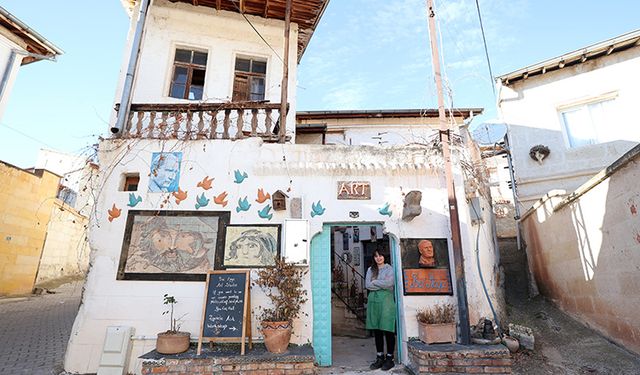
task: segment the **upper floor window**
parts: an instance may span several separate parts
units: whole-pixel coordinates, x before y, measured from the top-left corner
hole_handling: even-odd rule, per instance
[[[247,58],[236,57],[235,70],[232,101],[259,101],[264,100],[265,96],[266,61]]]
[[[582,104],[561,110],[560,114],[567,140],[570,148],[574,148],[589,145],[607,142],[616,139],[616,130],[618,123],[616,117],[616,106],[615,98],[609,98],[604,100]]]
[[[199,51],[183,49],[176,49],[175,57],[174,61],[172,78],[169,96],[176,98],[195,100],[201,100],[203,95],[207,58],[207,53]]]

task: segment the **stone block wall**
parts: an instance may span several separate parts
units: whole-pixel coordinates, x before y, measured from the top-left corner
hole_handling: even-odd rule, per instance
[[[234,358],[225,358],[181,359],[169,359],[149,361],[143,362],[142,371],[142,375],[176,375],[180,374],[203,375],[301,375],[316,374],[315,367],[312,359],[302,362],[292,360],[288,361],[264,361],[252,363],[240,363]]]
[[[444,344],[428,345],[418,341],[410,341],[408,344],[410,364],[408,368],[416,374],[512,374],[512,361],[508,349],[502,345],[475,345],[465,346],[457,344]]]

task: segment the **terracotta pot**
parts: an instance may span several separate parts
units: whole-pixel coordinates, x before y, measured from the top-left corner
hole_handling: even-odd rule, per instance
[[[157,352],[163,354],[176,354],[184,352],[188,350],[190,342],[190,332],[164,332],[157,334],[156,349]]]
[[[272,353],[279,354],[284,353],[287,349],[290,341],[292,330],[292,326],[290,322],[268,322],[264,321],[261,323],[262,327],[262,331],[265,345],[268,351]]]
[[[418,321],[419,325],[419,336],[420,340],[427,344],[438,343],[452,343],[456,341],[456,323],[430,324],[426,324]]]
[[[503,344],[508,348],[511,353],[516,353],[519,349],[519,341],[515,338],[508,336],[504,336],[502,340]]]

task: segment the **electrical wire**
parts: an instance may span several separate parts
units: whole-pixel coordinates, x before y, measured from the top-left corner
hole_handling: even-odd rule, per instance
[[[231,2],[251,27],[257,34],[261,39],[273,52],[284,65],[284,61],[276,51],[266,40],[262,35],[252,23],[245,14],[238,6],[235,1],[231,1]]]
[[[55,147],[48,144],[21,131],[12,127],[7,124],[2,124],[4,127],[17,133],[23,136],[39,143],[48,147],[52,149],[55,149]]]
[[[480,27],[482,35],[485,53],[486,58],[490,75],[490,79],[492,91],[493,91],[494,99],[497,100],[497,96],[496,94],[493,75],[491,66],[490,61],[484,29],[479,4],[479,0],[475,0],[478,15]]]

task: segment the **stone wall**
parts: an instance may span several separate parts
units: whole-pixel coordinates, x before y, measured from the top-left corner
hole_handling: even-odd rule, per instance
[[[409,368],[416,374],[449,373],[463,374],[468,373],[480,374],[484,373],[499,374],[511,374],[512,361],[508,349],[502,345],[476,345],[464,346],[457,344],[449,344],[427,345],[419,341],[410,341],[408,345],[410,362]]]

